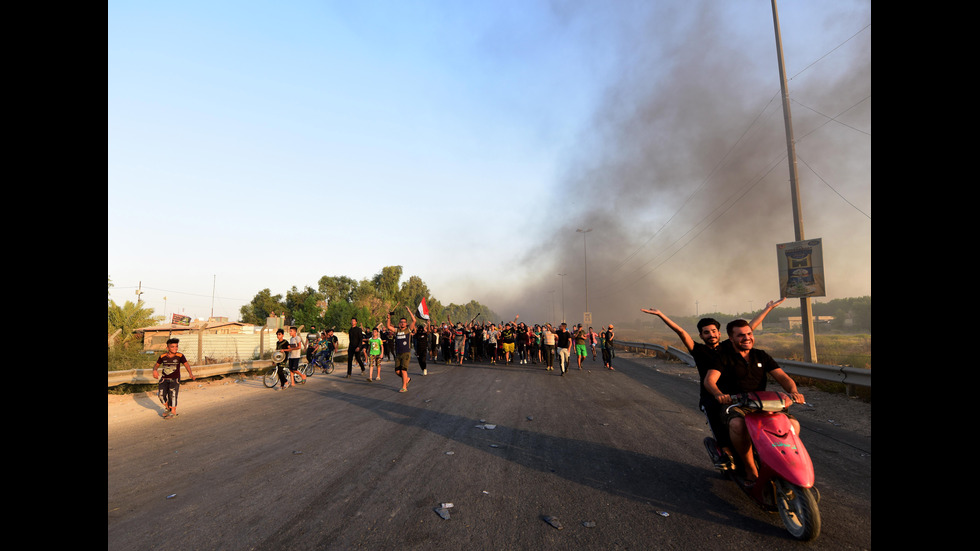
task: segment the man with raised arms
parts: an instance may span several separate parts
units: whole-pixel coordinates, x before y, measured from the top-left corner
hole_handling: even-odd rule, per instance
[[[416,319],[413,312],[406,305],[406,308],[412,320],[409,326],[405,317],[400,318],[397,328],[391,325],[391,312],[387,317],[387,327],[394,335],[395,371],[402,378],[403,385],[399,392],[407,392],[407,387],[410,380],[408,373],[410,361],[412,337],[416,329]]]
[[[720,407],[716,399],[704,386],[705,377],[709,369],[716,364],[718,347],[721,343],[720,335],[720,323],[712,318],[703,318],[697,322],[698,334],[703,343],[697,343],[686,331],[660,311],[653,308],[641,309],[641,311],[658,317],[681,338],[682,343],[695,360],[699,375],[700,396],[699,407],[705,414],[716,439],[721,447],[727,448],[729,444],[727,427],[721,423],[719,413]],[[770,301],[762,311],[748,323],[753,330],[759,326],[771,310],[783,302],[786,298],[782,298],[777,301]]]
[[[731,404],[733,394],[766,390],[767,375],[772,376],[790,396],[794,402],[802,403],[804,398],[793,381],[766,352],[754,347],[754,335],[749,322],[739,319],[729,323],[726,328],[729,339],[719,346],[716,364],[708,370],[703,385],[721,406]],[[751,484],[758,478],[758,471],[753,457],[751,440],[748,435],[743,412],[737,407],[726,411],[719,407],[721,420],[727,422],[729,437],[745,469],[745,480]],[[796,435],[801,431],[799,423],[793,416],[788,416]]]

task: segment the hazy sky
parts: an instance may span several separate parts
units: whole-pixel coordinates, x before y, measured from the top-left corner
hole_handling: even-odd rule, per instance
[[[368,279],[387,265],[403,265],[404,278],[418,274],[442,303],[480,301],[504,316],[536,321],[579,320],[586,306],[586,263],[589,307],[597,324],[635,319],[639,308],[653,306],[678,315],[757,308],[778,295],[776,244],[795,240],[771,5],[763,0],[534,1],[530,0],[421,1],[108,2],[108,272],[115,301],[134,300],[137,286],[156,314],[217,315],[237,319],[242,305],[264,288],[283,294],[292,287],[315,286],[324,274]],[[828,299],[871,294],[871,1],[782,2],[779,13],[792,109],[806,238],[823,238]]]

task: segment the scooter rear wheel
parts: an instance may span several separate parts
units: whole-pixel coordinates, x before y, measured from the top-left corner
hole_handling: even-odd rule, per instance
[[[795,539],[802,541],[812,541],[818,537],[821,529],[821,522],[815,493],[809,489],[800,487],[777,478],[774,485],[775,499],[778,510],[785,527]]]

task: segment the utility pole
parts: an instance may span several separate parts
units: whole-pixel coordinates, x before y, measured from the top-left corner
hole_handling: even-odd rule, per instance
[[[575,231],[583,234],[584,259],[585,277],[585,304],[586,320],[583,320],[587,323],[591,323],[591,311],[589,310],[588,291],[588,276],[587,253],[587,239],[586,234],[592,231],[592,227],[586,230],[578,229]]]
[[[568,275],[566,274],[568,273],[559,273],[558,276],[562,277],[562,312],[563,312],[561,321],[564,322],[566,321],[565,315],[565,311],[564,288],[564,276]]]
[[[805,240],[802,218],[802,209],[799,191],[795,143],[793,132],[787,80],[785,72],[776,0],[771,0],[779,71],[787,146],[794,225],[796,241],[801,241]],[[812,311],[812,307],[809,297],[801,297],[800,302],[803,331],[805,360],[810,363],[816,363],[817,359],[815,344]]]

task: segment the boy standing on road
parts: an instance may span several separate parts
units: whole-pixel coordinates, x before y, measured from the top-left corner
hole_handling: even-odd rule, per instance
[[[176,409],[180,383],[180,371],[181,365],[185,368],[193,381],[195,378],[184,355],[178,351],[179,339],[170,337],[167,342],[167,352],[159,357],[153,368],[153,377],[159,379],[158,388],[158,396],[162,404],[166,407],[166,411],[163,415],[163,419],[169,419],[177,416]],[[162,376],[158,375],[162,370]]]
[[[372,333],[372,337],[369,341],[369,364],[367,380],[369,382],[376,380],[380,381],[381,367],[380,363],[382,358],[385,354],[385,347],[384,342],[379,333],[379,329],[375,328]],[[374,375],[375,367],[377,370],[377,378],[374,380]]]
[[[288,348],[284,349],[289,351],[288,367],[290,371],[299,373],[301,377],[301,384],[305,384],[306,380],[306,375],[299,368],[299,364],[302,353],[302,340],[298,335],[298,330],[294,325],[289,328],[290,337]],[[286,386],[293,385],[291,376],[289,381],[288,379]]]

